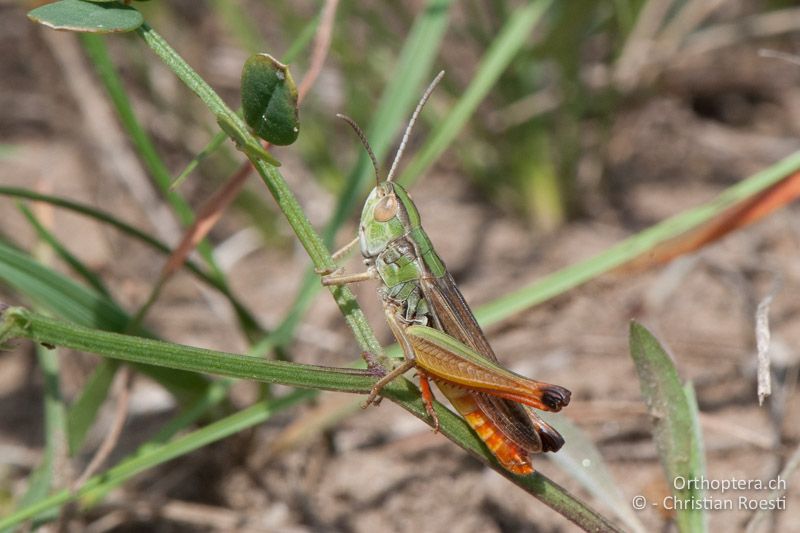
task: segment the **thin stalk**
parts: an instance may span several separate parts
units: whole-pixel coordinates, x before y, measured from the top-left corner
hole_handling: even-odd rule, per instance
[[[151,48],[180,79],[201,99],[226,127],[226,131],[237,142],[260,147],[260,143],[249,131],[240,117],[229,108],[214,91],[159,34],[145,24],[136,31]],[[276,168],[252,152],[248,150],[247,155],[272,194],[276,202],[317,268],[330,269],[335,266],[325,245],[311,225],[293,194]],[[382,349],[370,327],[353,294],[349,289],[342,287],[331,287],[331,293],[362,348],[374,354],[378,357],[382,357]]]
[[[308,388],[363,393],[368,393],[376,381],[374,377],[362,371],[266,360],[89,329],[60,321],[18,307],[5,309],[0,315],[0,344],[16,338],[27,338],[40,343],[51,344],[94,353],[119,360],[162,366],[171,368]],[[544,503],[581,527],[589,531],[620,531],[614,525],[543,475],[516,476],[504,470],[463,419],[437,403],[435,407],[440,421],[441,433]],[[390,383],[383,389],[382,394],[427,423],[431,423],[417,388],[407,380],[399,379]],[[22,509],[4,521],[0,521],[0,528],[16,523],[51,507],[61,505],[70,499],[68,494],[40,502],[30,508]],[[86,496],[86,491],[97,486],[90,480],[78,493]]]

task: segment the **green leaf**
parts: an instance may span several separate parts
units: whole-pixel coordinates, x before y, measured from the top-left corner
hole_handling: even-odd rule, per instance
[[[94,422],[98,412],[107,396],[119,366],[119,362],[115,360],[104,359],[97,367],[78,398],[69,409],[67,421],[68,433],[68,446],[70,455],[75,456],[83,445],[86,435]]]
[[[29,12],[28,17],[34,21],[54,29],[81,32],[104,33],[127,32],[137,29],[144,21],[142,14],[134,8],[115,2],[106,2],[98,3],[79,0],[61,0],[56,2],[39,7]]]
[[[25,493],[18,503],[17,508],[25,508],[45,499],[51,491],[60,453],[63,448],[66,433],[65,408],[60,392],[59,377],[59,361],[57,351],[37,345],[36,350],[37,356],[44,380],[44,418],[45,447],[42,456],[42,461],[28,478],[29,483]],[[57,518],[57,510],[51,509],[40,514],[34,518],[33,530],[39,522],[49,521]]]
[[[649,412],[653,420],[653,435],[664,471],[675,500],[676,519],[681,533],[705,531],[705,519],[701,503],[702,495],[699,490],[686,487],[686,483],[675,483],[680,479],[688,480],[699,479],[703,472],[696,469],[702,464],[699,449],[700,435],[690,403],[672,360],[651,332],[637,322],[632,322],[630,329],[630,350],[639,378],[641,390]]]
[[[79,284],[39,263],[20,251],[0,242],[0,279],[24,294],[43,308],[79,324],[115,331],[123,331],[128,325],[128,318],[124,311],[106,297]]]
[[[25,254],[7,245],[0,241],[0,282],[5,282],[44,308],[75,323],[115,331],[125,331],[129,323],[129,316],[112,301],[105,297],[40,264]],[[167,370],[150,365],[135,367],[140,371],[155,379],[165,387],[182,403],[189,402],[203,393],[208,384],[201,376]]]
[[[244,64],[241,80],[242,107],[245,121],[256,135],[275,145],[288,145],[293,143],[299,134],[298,97],[297,89],[288,67],[266,53],[253,54]]]

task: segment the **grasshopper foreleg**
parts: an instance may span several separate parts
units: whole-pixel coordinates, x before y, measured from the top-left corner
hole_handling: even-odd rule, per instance
[[[359,236],[356,236],[354,239],[333,253],[331,258],[334,263],[338,263],[340,259],[346,255],[359,241]],[[320,275],[328,277],[333,274],[339,273],[343,270],[341,266],[337,268],[316,268],[315,272]]]
[[[346,275],[339,275],[340,269],[338,269],[332,273],[321,278],[322,284],[325,286],[338,285],[342,285],[375,279],[378,275],[374,269],[369,269],[361,273]]]

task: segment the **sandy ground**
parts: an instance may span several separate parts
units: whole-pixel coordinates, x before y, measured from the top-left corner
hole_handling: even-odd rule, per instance
[[[574,401],[563,413],[591,437],[608,463],[625,502],[637,495],[659,502],[667,493],[627,344],[628,322],[634,317],[652,329],[669,348],[682,378],[694,382],[700,409],[709,479],[773,479],[799,442],[797,380],[800,358],[798,238],[796,205],[665,268],[630,276],[605,276],[487,330],[501,361],[518,372],[569,387]],[[97,531],[459,531],[571,531],[575,527],[389,402],[364,411],[354,408],[359,398],[324,393],[316,403],[281,414],[263,425],[136,477],[72,525]],[[586,198],[587,215],[545,237],[535,236],[524,222],[490,205],[459,173],[435,169],[412,189],[428,232],[473,307],[602,251],[631,233],[716,196],[722,189],[799,148],[800,68],[759,59],[753,46],[675,64],[662,91],[625,107],[612,126],[607,159],[607,194]],[[73,85],[61,82],[64,57],[55,51],[69,36],[50,37],[23,23],[18,10],[2,7],[2,48],[14,42],[20,53],[0,59],[1,141],[14,147],[0,162],[0,184],[32,188],[97,205],[169,239],[169,225],[158,211],[131,199],[131,186],[118,177],[126,168],[102,159],[110,139],[86,117],[100,106],[76,102]],[[30,345],[23,344],[0,355],[0,488],[7,499],[24,491],[24,479],[40,459],[42,382]],[[127,310],[142,303],[162,264],[159,257],[112,231],[61,210],[43,210],[57,236],[104,279]],[[203,293],[189,276],[179,275],[169,285],[147,322],[163,339],[237,352],[246,348],[226,308]],[[284,238],[280,246],[249,251],[230,266],[234,289],[268,327],[278,323],[291,302],[308,261],[301,249]],[[300,362],[344,365],[357,357],[357,349],[331,299],[322,293],[300,326],[292,351]],[[173,412],[173,402],[144,377],[136,379],[131,414],[113,461],[132,451]],[[756,400],[754,308],[777,284],[770,315],[775,395],[761,408]],[[325,191],[304,181],[308,173],[298,155],[285,150],[283,172],[318,226],[333,206]],[[319,412],[348,412],[333,428],[294,444],[290,452],[274,455],[269,447],[292,423]],[[709,512],[711,531],[742,530],[752,512],[738,508],[738,497],[767,498],[765,492],[748,490],[709,496],[736,500],[736,510]],[[63,354],[63,394],[71,399],[97,362],[92,355]],[[774,531],[800,531],[800,473],[787,479],[786,510],[774,513]],[[35,237],[10,200],[0,199],[3,235],[29,249]],[[610,516],[612,512],[544,456],[535,462],[541,471]],[[357,288],[358,298],[384,342],[390,341],[372,286]],[[235,212],[227,215],[211,238],[220,243],[244,227],[247,220]],[[178,169],[198,143],[190,134],[182,144],[161,146]],[[254,383],[239,383],[232,392],[235,405],[245,407],[258,393]],[[665,514],[650,507],[636,514],[650,531],[664,527]],[[112,418],[109,406],[92,432],[89,448],[99,442]],[[168,140],[176,124],[153,118],[156,138]],[[190,199],[198,206],[214,186],[189,185]],[[25,303],[0,284],[3,301]],[[267,196],[253,179],[252,194]],[[164,81],[166,93],[184,91]],[[142,103],[145,120],[155,112]],[[278,234],[290,231],[279,220]],[[352,226],[339,237],[348,241]]]

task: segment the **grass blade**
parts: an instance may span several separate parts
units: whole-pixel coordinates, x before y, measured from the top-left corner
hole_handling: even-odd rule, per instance
[[[38,305],[61,317],[67,317],[76,324],[112,331],[125,331],[129,323],[129,316],[112,301],[89,289],[42,265],[25,254],[0,241],[0,279],[23,294]],[[172,371],[152,366],[137,366],[138,370],[148,375],[163,385],[182,403],[193,401],[208,386],[208,382],[198,375]]]
[[[265,421],[274,413],[305,398],[306,391],[299,391],[272,403],[259,403],[228,417],[162,445],[145,445],[139,452],[124,460],[116,466],[90,479],[76,492],[62,490],[35,504],[18,510],[10,515],[0,519],[0,530],[5,530],[42,513],[59,507],[71,501],[81,499],[87,504],[97,501],[99,497],[136,475],[161,464]]]
[[[44,407],[45,445],[42,462],[38,468],[30,475],[28,489],[18,504],[18,508],[24,508],[44,499],[51,490],[57,463],[62,456],[66,438],[65,407],[60,391],[59,380],[59,366],[58,355],[56,351],[37,346],[37,358],[44,377]],[[55,512],[45,512],[36,517],[36,522],[49,520],[55,517]]]
[[[0,195],[21,198],[25,198],[58,206],[91,218],[115,228],[125,234],[134,238],[156,250],[164,254],[171,254],[171,248],[163,242],[142,231],[137,228],[122,221],[110,214],[85,204],[20,188],[0,186]],[[224,282],[208,274],[191,260],[187,260],[184,264],[188,270],[200,279],[221,292],[229,301],[246,330],[263,331],[253,315],[232,293]]]
[[[51,247],[58,255],[64,261],[92,287],[95,291],[104,296],[108,297],[109,293],[100,277],[95,274],[81,261],[62,245],[48,229],[43,226],[28,207],[19,202],[18,206],[22,213],[33,227],[40,239]]]
[[[99,364],[82,390],[80,395],[68,411],[68,446],[71,457],[77,454],[84,442],[86,435],[94,422],[98,412],[107,396],[119,366],[119,361],[104,359]]]
[[[617,244],[596,256],[559,270],[529,285],[495,300],[477,309],[476,316],[482,325],[492,324],[563,293],[614,269],[648,252],[661,243],[688,231],[708,221],[738,202],[755,195],[800,169],[800,152],[796,152],[781,161],[725,190],[712,201],[667,219]]]

